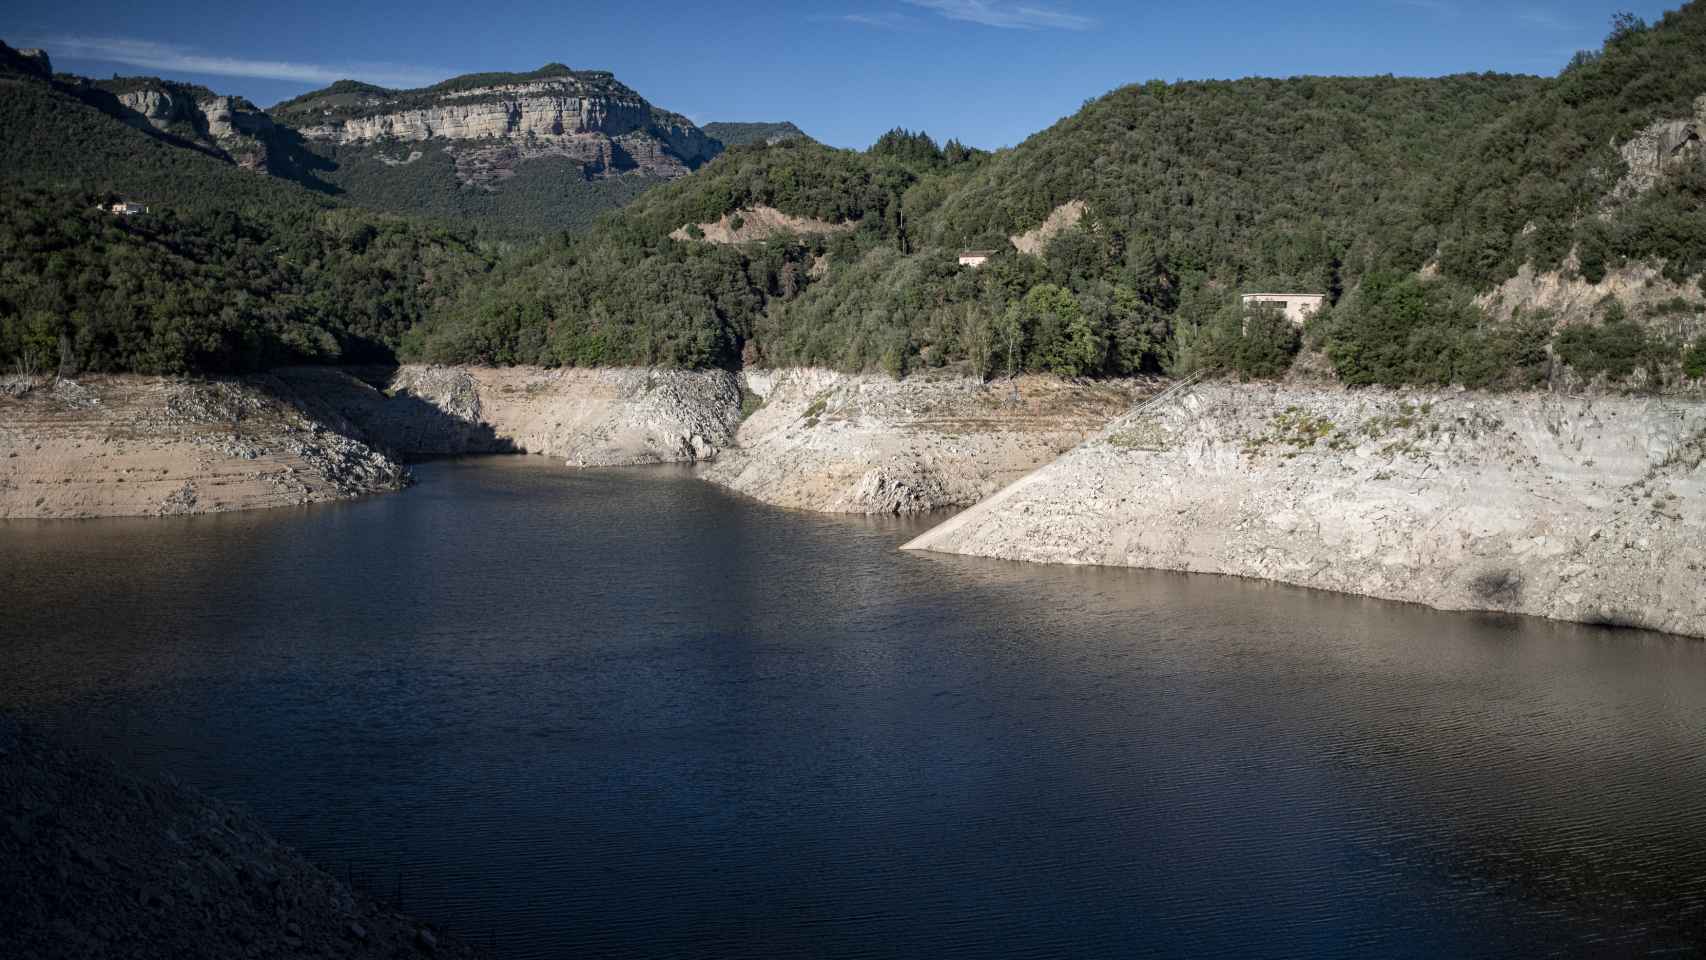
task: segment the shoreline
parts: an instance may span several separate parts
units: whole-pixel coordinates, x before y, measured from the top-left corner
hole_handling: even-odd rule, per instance
[[[9,519],[179,515],[324,502],[401,489],[409,480],[401,462],[499,453],[538,454],[575,466],[694,463],[699,479],[766,504],[810,512],[920,516],[966,506],[903,548],[1037,562],[1123,566],[1231,575],[1452,610],[1486,610],[1706,637],[1706,403],[1693,397],[1490,394],[1445,390],[1352,390],[1335,386],[1194,384],[1163,393],[1163,381],[1086,382],[1033,377],[990,383],[948,376],[895,379],[810,369],[770,371],[541,370],[403,366],[375,385],[341,368],[297,368],[230,382],[121,377],[56,382],[0,395],[0,515]]]
[[[1149,410],[1135,412],[1055,462],[905,545],[905,549],[1059,564],[1117,566],[1230,575],[1449,610],[1515,613],[1563,621],[1648,629],[1679,636],[1706,637],[1706,449],[1706,404],[1667,398],[1584,398],[1200,385]]]

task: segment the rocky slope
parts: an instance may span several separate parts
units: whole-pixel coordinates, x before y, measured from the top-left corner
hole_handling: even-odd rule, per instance
[[[1098,437],[912,542],[907,548],[1030,561],[1134,566],[1244,576],[1456,610],[1490,610],[1706,635],[1706,404],[1678,399],[1376,392],[1243,386],[1199,386],[1123,417]]]
[[[1122,413],[1155,386],[1141,381],[1082,383],[1039,377],[989,384],[968,378],[894,380],[888,377],[803,369],[746,374],[747,386],[763,403],[740,426],[734,449],[727,450],[702,474],[709,481],[774,505],[826,512],[883,514],[916,513],[969,504],[1060,454]]]
[[[300,368],[276,373],[299,404],[330,420],[348,423],[352,433],[398,456],[411,457],[510,452],[546,455],[576,466],[606,466],[704,460],[732,444],[740,415],[741,395],[738,377],[725,371],[696,372],[635,369],[566,369],[403,366],[383,380],[381,389],[332,368]]]
[[[395,462],[279,397],[276,381],[263,377],[243,383],[190,381],[123,376],[71,381],[6,380],[0,383],[0,518],[182,515],[313,503],[401,489],[407,476]]]
[[[854,231],[859,225],[855,222],[838,223],[787,214],[773,207],[759,205],[747,207],[725,214],[715,221],[684,225],[671,232],[670,238],[679,241],[698,241],[721,245],[740,244],[763,241],[780,236],[797,237],[828,236]]]
[[[432,142],[455,157],[458,178],[464,185],[487,186],[512,174],[516,164],[547,157],[565,158],[581,165],[589,177],[608,177],[636,171],[663,177],[679,177],[713,158],[722,147],[683,117],[659,110],[605,71],[575,71],[558,63],[529,73],[468,75],[419,90],[392,90],[346,80],[274,107],[273,117],[296,128],[307,140],[341,145]]]
[[[268,115],[242,97],[222,96],[204,87],[149,78],[131,78],[92,82],[89,87],[112,95],[117,101],[119,117],[134,125],[181,137],[245,169],[285,174],[268,160],[281,151],[279,128]]]
[[[45,960],[156,957],[198,958],[339,956],[359,958],[472,957],[480,954],[458,940],[355,892],[278,842],[244,814],[171,783],[132,776],[98,760],[59,748],[52,741],[0,714],[0,956]]]

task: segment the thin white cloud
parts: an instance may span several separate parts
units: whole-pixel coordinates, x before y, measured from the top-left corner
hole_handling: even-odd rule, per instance
[[[873,28],[891,30],[909,29],[916,24],[915,20],[902,14],[893,12],[881,12],[879,13],[850,13],[831,18],[838,21]]]
[[[1057,29],[1081,31],[1096,27],[1096,19],[1050,7],[1006,0],[905,0],[908,4],[933,11],[944,18],[1006,29]]]
[[[431,84],[451,75],[450,71],[393,63],[320,64],[205,55],[188,48],[138,39],[114,37],[57,36],[26,44],[45,48],[54,59],[82,59],[121,63],[153,71],[281,80],[321,85],[341,79],[356,79],[391,87],[417,87]]]

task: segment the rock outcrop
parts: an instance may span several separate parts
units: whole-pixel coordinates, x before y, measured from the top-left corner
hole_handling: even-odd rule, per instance
[[[1665,177],[1688,165],[1700,162],[1703,155],[1703,138],[1706,134],[1706,94],[1695,99],[1693,117],[1655,121],[1619,147],[1619,154],[1625,165],[1625,172],[1605,202],[1608,209],[1621,205],[1651,190]]]
[[[725,245],[763,241],[781,235],[801,236],[828,235],[849,232],[857,228],[857,222],[837,223],[786,214],[772,206],[744,207],[724,215],[714,222],[681,226],[671,233],[671,238],[678,241],[697,241]]]
[[[973,503],[1094,433],[1154,387],[1143,381],[1080,383],[1037,377],[988,384],[976,379],[851,375],[822,370],[800,369],[746,374],[748,389],[764,401],[740,426],[736,448],[725,451],[702,475],[709,481],[771,504],[812,511],[872,514],[914,514]]]
[[[440,142],[454,157],[462,183],[488,187],[494,178],[477,176],[481,171],[510,170],[515,163],[556,156],[581,164],[589,177],[608,177],[636,171],[663,177],[679,177],[713,158],[722,148],[684,117],[657,109],[605,71],[574,71],[556,63],[526,74],[495,74],[461,77],[421,90],[392,90],[346,80],[274,107],[274,117],[295,127],[308,140],[343,145]]]
[[[1087,212],[1087,206],[1083,201],[1073,200],[1059,206],[1035,229],[1010,237],[1009,241],[1018,252],[1025,255],[1042,256],[1049,242],[1055,237],[1079,224]]]
[[[0,714],[0,919],[0,956],[43,960],[148,957],[201,958],[330,956],[364,958],[411,956],[474,957],[480,954],[459,940],[356,892],[271,837],[257,822],[239,811],[167,781],[135,776],[97,759],[64,748]]]
[[[1547,316],[1556,329],[1595,321],[1614,300],[1631,319],[1673,343],[1687,344],[1706,332],[1706,301],[1697,282],[1677,283],[1665,277],[1662,270],[1648,263],[1628,263],[1610,270],[1597,282],[1590,282],[1576,271],[1572,262],[1557,270],[1537,271],[1527,263],[1515,275],[1476,299],[1477,306],[1498,322],[1507,322],[1517,316]]]
[[[119,117],[137,128],[147,128],[183,139],[215,155],[252,171],[273,172],[271,162],[281,149],[277,142],[281,131],[268,115],[244,98],[220,95],[203,87],[149,78],[131,78],[92,82],[88,87],[112,94]]]
[[[51,80],[53,75],[53,67],[46,51],[34,48],[14,49],[0,41],[0,71],[9,71],[42,80]]]
[[[1244,576],[1456,610],[1489,610],[1706,635],[1706,404],[1659,398],[1365,392],[1219,385],[1194,388],[1122,418],[1098,437],[909,544],[908,548],[1028,561],[1141,567]]]
[[[124,376],[50,381],[12,380],[0,394],[0,518],[24,518],[179,515],[314,503],[402,489],[408,476],[397,463],[281,398],[277,382],[262,377],[244,382],[203,382]]]

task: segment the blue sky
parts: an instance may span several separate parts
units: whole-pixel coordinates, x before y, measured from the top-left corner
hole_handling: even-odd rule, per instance
[[[1101,0],[853,0],[805,3],[733,4],[655,0],[645,3],[438,0],[257,3],[9,0],[0,14],[0,38],[16,46],[45,46],[59,70],[94,75],[151,74],[197,82],[268,105],[344,76],[395,86],[423,85],[461,72],[530,69],[551,61],[612,71],[654,103],[698,120],[793,120],[816,137],[839,146],[864,146],[897,124],[985,147],[1011,145],[1078,109],[1084,101],[1130,82],[1306,73],[1430,75],[1481,70],[1553,74],[1576,49],[1599,46],[1614,11],[1628,9],[1650,20],[1678,4],[1624,0],[1235,0],[1162,3]]]

